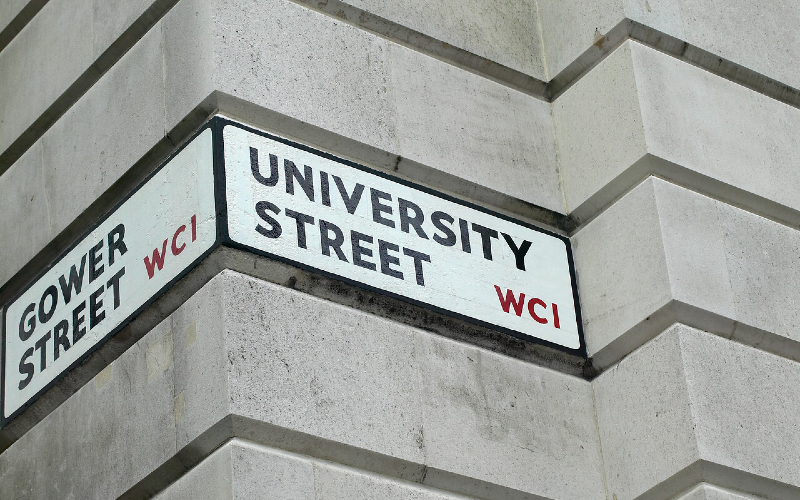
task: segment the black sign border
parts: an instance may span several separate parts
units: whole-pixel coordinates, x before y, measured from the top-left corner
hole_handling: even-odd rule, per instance
[[[532,343],[544,346],[586,359],[587,355],[571,242],[569,238],[484,207],[430,188],[316,149],[216,115],[203,125],[120,200],[107,210],[49,264],[33,277],[3,305],[1,330],[2,352],[0,359],[0,429],[4,428],[75,368],[82,363],[167,291],[194,269],[215,250],[222,245],[247,251],[372,292],[390,297],[436,313],[452,317]],[[513,330],[495,325],[397,294],[296,261],[239,243],[230,238],[228,230],[223,130],[227,126],[232,126],[302,150],[321,157],[426,193],[465,207],[470,208],[561,240],[565,243],[570,274],[580,347],[573,349]],[[75,361],[55,377],[6,419],[5,413],[6,323],[7,308],[19,298],[101,224],[105,221],[201,134],[210,128],[212,132],[212,156],[216,222],[216,239],[205,252],[187,266]]]
[[[215,175],[216,187],[220,190],[218,200],[222,202],[224,215],[220,216],[219,207],[217,220],[221,227],[219,233],[223,245],[240,249],[338,280],[372,292],[391,297],[431,311],[497,331],[531,343],[542,345],[586,359],[588,357],[583,328],[571,242],[569,238],[481,206],[389,174],[336,156],[222,117],[217,117],[215,125],[217,129],[218,146],[215,150]],[[324,158],[417,190],[462,206],[470,208],[561,240],[566,247],[580,345],[576,350],[513,330],[502,327],[391,292],[296,261],[237,242],[230,237],[227,222],[223,131],[226,126],[231,126],[302,150]]]
[[[5,411],[6,334],[6,316],[8,307],[19,298],[50,270],[54,267],[98,227],[107,220],[126,202],[169,163],[175,157],[194,141],[202,133],[210,129],[212,133],[212,152],[216,152],[217,132],[215,125],[216,117],[207,122],[196,131],[177,149],[171,154],[118,202],[108,209],[47,266],[30,280],[13,296],[4,305],[2,311],[2,346],[2,357],[0,361],[0,429],[5,427],[76,367],[81,364],[148,307],[210,255],[220,244],[219,222],[217,225],[217,237],[208,250],[188,265],[140,306],[87,351],[55,377],[19,408],[6,418]],[[216,183],[217,164],[216,156],[212,156],[213,174]],[[218,216],[220,205],[215,186],[215,203]]]

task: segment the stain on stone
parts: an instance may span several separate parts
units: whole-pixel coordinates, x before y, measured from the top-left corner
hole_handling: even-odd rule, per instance
[[[171,333],[160,340],[151,345],[146,352],[147,378],[148,382],[168,368],[173,363],[173,337]]]
[[[606,40],[605,36],[599,32],[599,29],[596,29],[594,37],[594,40],[593,45],[597,47],[598,49],[602,50],[604,44]]]
[[[185,342],[186,348],[190,346],[195,342],[197,337],[197,333],[196,322],[192,322],[186,329],[184,333],[185,338]]]
[[[648,13],[652,13],[652,10],[650,5],[648,1],[646,0],[645,2],[645,6],[648,12]]]
[[[106,385],[112,378],[113,372],[113,362],[99,372],[94,378],[95,382],[95,388],[99,389]]]
[[[185,394],[183,390],[174,398],[174,415],[176,424],[180,422],[183,418],[185,414]]]

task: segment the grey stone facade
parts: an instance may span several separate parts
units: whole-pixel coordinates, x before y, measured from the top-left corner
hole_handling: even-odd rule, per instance
[[[0,499],[347,499],[724,500],[800,498],[800,122],[800,5],[791,1],[641,0],[396,1],[362,0],[0,0],[0,304],[4,304],[203,125],[218,114],[447,193],[565,235],[572,241],[589,361],[531,344],[239,250],[221,247],[89,358],[0,431]]]

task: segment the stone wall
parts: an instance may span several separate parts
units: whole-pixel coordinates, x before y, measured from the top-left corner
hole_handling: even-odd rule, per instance
[[[678,500],[794,499],[800,495],[800,194],[800,6],[790,2],[631,0],[410,1],[336,0],[6,0],[0,10],[0,305],[5,303],[214,115],[220,114],[571,237],[589,361],[567,356],[238,250],[222,247],[0,432],[0,498],[290,498],[294,499],[415,498]]]

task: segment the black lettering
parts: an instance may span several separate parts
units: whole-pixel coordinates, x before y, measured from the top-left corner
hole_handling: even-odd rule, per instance
[[[433,236],[433,240],[443,246],[453,246],[456,242],[456,236],[451,228],[442,223],[443,220],[451,224],[454,222],[454,218],[445,212],[436,211],[431,214],[431,221],[435,227],[445,235],[444,237],[434,234]]]
[[[531,241],[524,240],[518,248],[512,237],[505,233],[502,234],[505,240],[515,256],[516,263],[516,267],[521,270],[525,272],[525,263],[524,258],[531,246]]]
[[[466,253],[471,253],[471,245],[470,241],[468,221],[463,219],[459,219],[459,223],[461,239],[462,249]]]
[[[80,328],[84,323],[85,318],[81,313],[86,307],[86,302],[84,301],[73,310],[73,330],[72,341],[73,345],[79,341],[86,333],[86,327]]]
[[[19,373],[26,376],[23,380],[18,383],[19,390],[23,390],[29,384],[33,377],[35,369],[34,364],[25,361],[32,356],[35,350],[31,347],[25,351],[20,361],[19,366]]]
[[[380,200],[383,199],[389,201],[392,199],[390,194],[371,188],[371,193],[372,213],[374,222],[382,224],[392,228],[395,228],[395,222],[382,216],[381,213],[385,213],[392,214],[392,210],[391,206],[382,204]]]
[[[268,238],[277,238],[282,234],[282,229],[278,221],[276,220],[267,213],[267,209],[276,214],[280,214],[280,209],[273,204],[267,201],[260,201],[256,203],[256,211],[260,218],[270,225],[270,229],[265,228],[259,224],[255,228],[257,232]]]
[[[428,239],[428,237],[422,228],[422,224],[424,221],[424,214],[418,205],[402,198],[398,198],[398,208],[401,231],[409,233],[409,226],[414,227],[415,230],[418,236],[424,239]],[[409,208],[415,213],[413,217],[409,217]]]
[[[374,241],[371,236],[355,231],[351,231],[352,261],[354,265],[371,270],[376,270],[376,266],[373,262],[366,261],[361,258],[362,256],[372,257],[373,253],[371,249],[361,246],[360,242],[365,242],[370,244]]]
[[[69,281],[67,282],[64,275],[59,277],[59,282],[63,297],[66,305],[70,302],[73,290],[77,296],[81,291],[84,274],[84,270],[86,262],[86,255],[84,254],[81,259],[80,267],[80,271],[77,270],[74,264],[71,267],[69,274]]]
[[[348,262],[341,248],[344,241],[344,237],[340,228],[334,224],[320,219],[319,224],[320,231],[321,249],[323,255],[330,256],[330,249],[333,248],[336,254],[341,261]],[[334,239],[331,239],[329,235],[332,231],[335,235]]]
[[[44,324],[52,317],[56,309],[58,298],[58,291],[55,285],[50,285],[44,292],[40,300],[39,305],[38,314],[39,324]],[[47,297],[51,297],[51,303],[49,311],[45,311],[45,300]]]
[[[251,171],[254,178],[261,184],[270,187],[275,186],[278,181],[278,161],[276,156],[272,154],[269,154],[270,166],[271,171],[269,179],[264,177],[260,174],[258,152],[257,148],[250,147],[250,153]]]
[[[331,206],[330,193],[330,188],[328,175],[325,171],[320,171],[320,181],[321,193],[322,201],[323,205],[330,207]]]
[[[310,201],[314,201],[313,177],[311,167],[307,165],[304,166],[304,175],[301,177],[299,170],[292,161],[285,159],[284,162],[284,166],[286,182],[286,193],[294,195],[294,180],[296,179]]]
[[[421,286],[425,285],[424,281],[423,268],[422,261],[431,263],[430,256],[414,250],[407,248],[403,248],[404,255],[412,257],[414,260],[416,279],[417,284]]]
[[[349,195],[343,183],[342,179],[335,175],[332,176],[348,213],[353,214],[356,210],[364,190],[364,185],[359,183],[355,185],[352,195]]]
[[[119,285],[121,277],[125,275],[125,267],[123,267],[107,282],[106,289],[113,288],[114,304],[114,309],[118,308],[120,304],[120,296]]]
[[[58,359],[60,355],[60,347],[66,352],[71,347],[67,335],[69,328],[69,324],[67,320],[63,320],[56,324],[53,330],[54,344],[54,360]]]
[[[113,265],[115,260],[115,256],[114,254],[115,250],[119,252],[120,256],[124,255],[127,251],[127,247],[123,240],[125,233],[125,229],[124,224],[119,224],[108,234],[109,260],[109,266]]]
[[[473,222],[472,229],[477,232],[481,235],[484,259],[489,260],[493,260],[492,256],[491,239],[492,238],[498,239],[498,232],[494,230],[478,224]]]
[[[99,289],[92,293],[89,300],[90,320],[90,329],[92,329],[100,323],[105,317],[105,311],[100,310],[103,307],[103,300],[98,298],[105,292],[102,284]],[[97,313],[99,309],[100,313],[98,315]]]
[[[389,254],[389,251],[395,252],[399,252],[399,248],[398,245],[384,241],[379,239],[378,242],[379,258],[381,266],[381,273],[403,280],[403,272],[391,268],[390,265],[399,265],[400,262],[398,257]]]
[[[104,272],[104,265],[98,265],[102,263],[103,254],[98,252],[103,248],[103,241],[101,240],[98,244],[92,247],[89,252],[89,283],[91,283]]]
[[[288,208],[283,211],[286,216],[295,220],[297,228],[297,243],[298,247],[305,249],[307,248],[306,239],[305,224],[314,224],[314,217],[294,211]]]
[[[48,332],[34,343],[36,350],[40,352],[40,372],[44,371],[47,367],[47,361],[46,350],[47,342],[51,337],[51,331]]]
[[[35,304],[31,303],[26,308],[23,313],[20,320],[19,329],[19,336],[22,341],[26,341],[31,335],[33,333],[36,326],[36,315],[34,314],[35,308]],[[28,329],[24,328],[27,322]],[[28,318],[26,322],[26,317]]]

